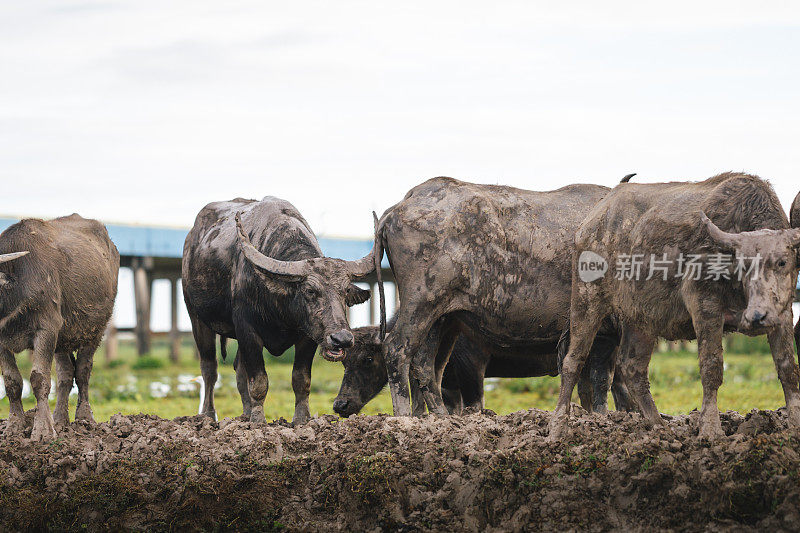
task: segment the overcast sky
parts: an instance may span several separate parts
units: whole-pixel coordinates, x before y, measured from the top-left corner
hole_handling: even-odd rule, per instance
[[[124,2],[2,2],[0,10],[0,214],[53,216],[74,212],[104,220],[190,226],[200,207],[212,200],[273,195],[291,200],[321,235],[369,236],[372,228],[370,210],[383,211],[417,183],[437,175],[544,190],[579,181],[611,185],[628,172],[638,172],[637,180],[701,179],[727,169],[754,172],[772,181],[786,208],[800,187],[800,9],[797,2],[394,2],[340,2],[138,1]]]

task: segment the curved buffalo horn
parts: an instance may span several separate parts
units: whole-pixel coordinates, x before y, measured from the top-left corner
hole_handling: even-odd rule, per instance
[[[29,251],[24,251],[20,252],[16,252],[4,254],[0,254],[0,263],[7,262],[29,254]]]
[[[301,281],[308,275],[309,271],[308,263],[304,260],[296,261],[284,261],[272,258],[265,255],[256,249],[251,243],[242,226],[240,218],[240,213],[236,212],[235,218],[239,240],[243,252],[245,257],[255,267],[267,274],[279,277],[285,280],[292,281]]]
[[[351,277],[358,279],[367,276],[376,270],[376,262],[375,258],[380,255],[379,245],[380,246],[378,239],[376,237],[372,249],[368,255],[355,261],[348,261],[346,266]]]
[[[701,220],[705,226],[712,240],[722,247],[730,248],[734,248],[741,243],[741,238],[739,234],[726,232],[722,230],[711,221],[702,210],[700,213]]]

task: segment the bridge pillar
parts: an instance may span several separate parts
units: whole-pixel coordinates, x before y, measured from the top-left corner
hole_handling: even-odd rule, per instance
[[[134,257],[131,262],[131,266],[133,270],[134,292],[136,312],[136,319],[135,332],[138,354],[143,355],[149,353],[151,349],[151,336],[150,323],[153,261],[151,257]]]
[[[170,340],[170,360],[174,363],[178,363],[181,343],[181,339],[180,332],[178,328],[178,307],[180,300],[180,286],[178,282],[180,278],[176,277],[170,277],[171,295],[171,317]]]

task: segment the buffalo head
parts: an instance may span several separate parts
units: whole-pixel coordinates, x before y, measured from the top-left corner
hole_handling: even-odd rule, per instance
[[[321,347],[323,357],[330,361],[342,361],[345,357],[345,350],[353,346],[354,338],[346,319],[346,307],[362,303],[369,298],[370,292],[355,286],[352,282],[363,278],[375,271],[377,253],[374,247],[369,255],[355,261],[347,261],[333,258],[319,257],[294,261],[283,261],[266,256],[252,245],[241,224],[238,212],[235,217],[241,248],[246,259],[264,278],[271,288],[289,297],[297,325]]]
[[[333,404],[334,411],[342,417],[347,417],[360,411],[363,407],[367,403],[379,393],[388,382],[387,372],[385,367],[379,328],[374,325],[354,329],[355,342],[343,363],[345,370],[340,390]]]
[[[783,322],[786,312],[790,314],[797,280],[797,257],[800,244],[800,229],[773,230],[767,229],[737,233],[728,233],[716,226],[705,214],[701,212],[701,219],[715,245],[724,251],[736,255],[743,263],[745,274],[741,277],[747,305],[741,317],[740,328],[747,330],[775,326]]]

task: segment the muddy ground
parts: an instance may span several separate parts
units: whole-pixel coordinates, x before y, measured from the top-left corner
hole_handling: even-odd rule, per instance
[[[398,418],[362,415],[344,421],[332,416],[319,417],[297,429],[282,421],[258,428],[239,420],[210,421],[196,417],[170,421],[147,415],[114,416],[109,422],[90,427],[72,423],[53,443],[32,443],[26,439],[0,438],[0,529],[5,530],[349,530],[454,531],[573,529],[596,531],[612,529],[730,530],[738,528],[800,530],[800,432],[786,430],[783,412],[755,411],[745,416],[733,412],[722,415],[727,437],[714,444],[698,440],[695,415],[670,418],[666,427],[648,431],[637,414],[612,413],[607,417],[573,416],[571,438],[560,444],[544,443],[549,413],[533,409],[500,417],[488,412],[452,417]]]

